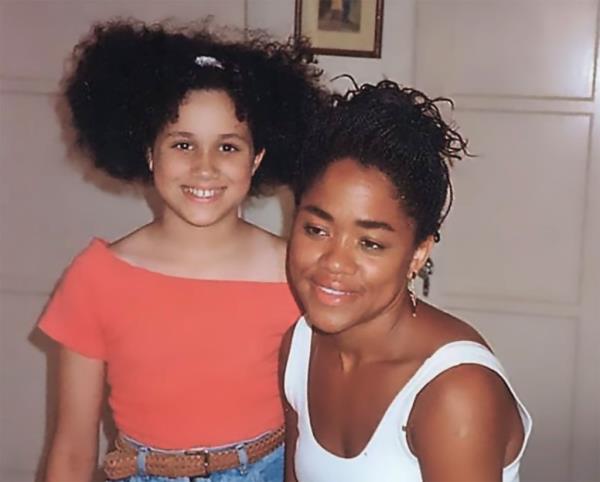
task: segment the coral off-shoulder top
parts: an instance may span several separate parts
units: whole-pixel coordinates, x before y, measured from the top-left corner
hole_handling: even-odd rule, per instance
[[[269,282],[203,280],[173,277],[134,266],[115,256],[103,240],[94,239],[88,247],[76,257],[61,279],[39,323],[42,330],[65,347],[84,356],[105,361],[110,392],[109,401],[118,430],[147,445],[168,449],[217,446],[252,438],[281,425],[283,421],[277,375],[278,350],[282,334],[298,319],[299,311],[286,283]]]

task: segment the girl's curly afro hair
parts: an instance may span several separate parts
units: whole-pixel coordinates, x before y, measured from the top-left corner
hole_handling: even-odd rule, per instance
[[[344,95],[333,96],[331,106],[319,116],[307,138],[300,161],[300,173],[294,185],[297,202],[331,163],[344,158],[354,159],[362,165],[375,168],[386,174],[394,186],[401,205],[416,224],[415,242],[419,243],[429,236],[439,239],[439,229],[450,209],[454,197],[450,181],[449,170],[453,162],[467,155],[467,141],[454,129],[444,121],[435,102],[441,101],[452,102],[444,98],[431,99],[418,90],[400,87],[395,81],[383,80],[376,85],[366,84],[349,91]]]
[[[74,48],[72,73],[65,79],[65,92],[79,144],[93,159],[96,166],[118,179],[148,181],[152,177],[147,165],[147,153],[163,127],[177,118],[179,106],[191,90],[224,90],[233,100],[239,120],[247,121],[252,135],[255,150],[267,149],[261,166],[253,178],[251,193],[256,195],[264,187],[292,183],[302,142],[314,117],[328,99],[328,95],[319,85],[320,71],[306,41],[291,39],[285,43],[276,42],[263,33],[247,31],[243,42],[228,41],[202,27],[174,30],[163,24],[148,25],[132,20],[118,20],[94,25],[88,36]],[[223,68],[207,65],[198,65],[197,57],[214,57]]]

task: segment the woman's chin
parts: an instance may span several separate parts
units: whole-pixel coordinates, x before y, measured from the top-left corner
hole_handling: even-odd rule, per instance
[[[335,314],[330,315],[316,314],[311,314],[309,311],[305,316],[309,325],[318,331],[327,334],[337,334],[344,331],[352,326],[352,322],[346,317],[335,316]]]

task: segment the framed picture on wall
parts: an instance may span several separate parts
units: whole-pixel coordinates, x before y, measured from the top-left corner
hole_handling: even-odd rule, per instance
[[[381,47],[384,0],[296,0],[295,17],[295,35],[310,37],[313,49],[316,54],[381,58]]]

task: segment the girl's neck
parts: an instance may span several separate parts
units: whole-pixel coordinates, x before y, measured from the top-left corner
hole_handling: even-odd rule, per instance
[[[151,223],[152,234],[162,243],[178,249],[183,253],[213,252],[220,249],[227,249],[238,244],[241,237],[252,228],[246,221],[236,216],[229,216],[210,226],[194,226],[174,216],[164,216]]]

